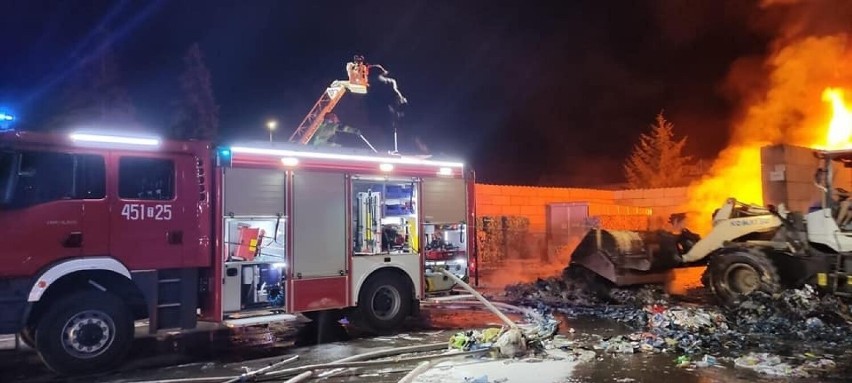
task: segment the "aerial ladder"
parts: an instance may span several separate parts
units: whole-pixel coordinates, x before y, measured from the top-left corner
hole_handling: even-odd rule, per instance
[[[318,131],[329,114],[347,92],[358,94],[366,94],[369,86],[368,77],[370,67],[379,67],[383,72],[388,73],[379,65],[369,65],[364,62],[363,56],[356,55],[353,61],[346,64],[346,69],[348,76],[348,80],[335,80],[326,89],[290,137],[289,142],[307,145]],[[377,151],[362,134],[358,133],[361,139],[375,152]]]

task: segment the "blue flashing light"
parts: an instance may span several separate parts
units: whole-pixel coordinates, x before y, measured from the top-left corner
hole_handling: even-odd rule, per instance
[[[13,131],[14,129],[12,125],[15,119],[13,115],[4,112],[0,112],[0,131]]]
[[[222,148],[218,150],[217,161],[217,166],[227,167],[231,166],[232,153],[230,148]]]

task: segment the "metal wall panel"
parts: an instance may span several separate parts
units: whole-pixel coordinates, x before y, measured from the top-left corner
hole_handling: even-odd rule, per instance
[[[282,170],[266,169],[225,168],[225,206],[224,210],[225,214],[233,214],[239,216],[272,216],[285,213],[285,174]]]
[[[424,178],[422,184],[421,210],[426,222],[439,223],[455,223],[466,221],[466,187],[464,179],[436,178]]]
[[[346,210],[345,179],[341,173],[295,172],[293,182],[293,215],[291,223],[293,230],[293,271],[297,278],[300,273],[302,278],[318,277],[340,275],[346,268],[347,245],[346,240]]]
[[[579,203],[556,203],[548,204],[546,209],[547,223],[546,231],[548,243],[555,245],[565,245],[570,243],[573,238],[584,235],[588,229],[587,220],[589,217],[589,208],[588,203],[581,202]]]

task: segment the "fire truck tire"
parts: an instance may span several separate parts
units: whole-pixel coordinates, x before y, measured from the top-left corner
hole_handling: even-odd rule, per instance
[[[364,325],[370,330],[378,332],[388,332],[399,327],[411,311],[412,297],[413,293],[407,282],[399,274],[380,271],[369,278],[365,283],[359,295],[359,306],[360,318]]]
[[[60,298],[52,302],[50,307],[39,320],[35,337],[36,348],[45,364],[54,371],[60,374],[69,375],[99,372],[110,369],[123,359],[132,344],[134,331],[133,319],[128,308],[121,299],[110,293],[98,291],[80,291]]]
[[[770,294],[780,291],[780,279],[776,268],[770,259],[757,250],[737,250],[739,251],[720,254],[715,256],[709,260],[706,272],[708,275],[707,280],[714,295],[724,305],[734,305],[753,292],[759,291]]]

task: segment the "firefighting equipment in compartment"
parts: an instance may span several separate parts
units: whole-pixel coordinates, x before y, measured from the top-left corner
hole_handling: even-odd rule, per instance
[[[361,192],[356,194],[356,218],[355,253],[378,253],[381,249],[382,234],[380,222],[381,218],[381,194],[369,190],[366,192]]]
[[[445,275],[439,272],[435,272],[430,270],[425,270],[424,275],[425,287],[426,293],[432,293],[450,291],[456,284],[455,282]]]
[[[415,252],[419,252],[419,235],[417,232],[418,222],[416,217],[410,217],[406,219],[406,226],[408,230],[409,235],[408,236],[408,241],[409,239],[411,249]]]
[[[228,312],[234,312],[254,308],[283,307],[285,294],[285,276],[282,263],[259,263],[240,261],[238,262],[226,262],[223,289],[223,311]]]
[[[247,226],[238,226],[238,244],[234,256],[238,259],[252,262],[258,253],[259,245],[264,234],[263,230],[259,228],[255,228]]]

